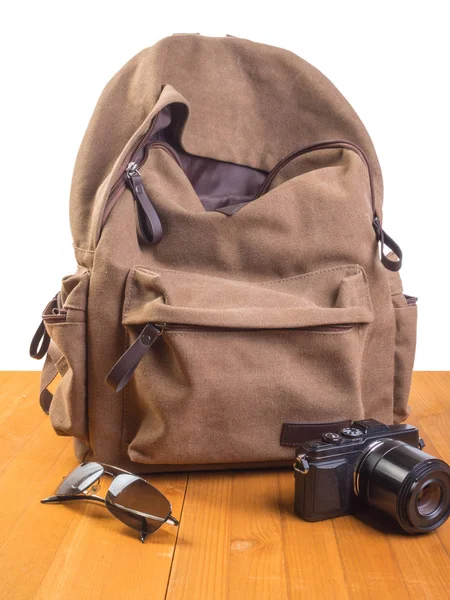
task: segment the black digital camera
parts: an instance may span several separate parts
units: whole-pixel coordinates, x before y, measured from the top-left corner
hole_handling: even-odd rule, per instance
[[[343,429],[338,433],[325,433],[321,439],[308,442],[299,447],[294,465],[295,475],[295,513],[307,521],[318,521],[350,514],[357,512],[367,505],[380,509],[395,518],[405,532],[414,533],[430,531],[442,525],[450,515],[450,467],[446,463],[423,452],[424,443],[415,427],[406,424],[386,425],[373,419],[354,421],[351,426]]]

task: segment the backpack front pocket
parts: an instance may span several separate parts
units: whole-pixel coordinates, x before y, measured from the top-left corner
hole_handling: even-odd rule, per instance
[[[281,280],[252,282],[167,270],[155,272],[139,267],[130,272],[126,285],[123,319],[131,345],[112,370],[116,381],[129,381],[124,390],[124,443],[130,459],[142,463],[183,464],[245,462],[290,459],[293,450],[280,447],[280,432],[284,422],[312,423],[337,421],[364,416],[360,382],[364,345],[369,324],[373,318],[365,274],[359,266],[351,265],[322,270]]]

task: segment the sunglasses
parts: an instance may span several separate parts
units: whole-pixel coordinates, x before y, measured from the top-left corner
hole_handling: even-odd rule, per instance
[[[68,501],[89,500],[104,504],[111,514],[128,526],[139,532],[141,541],[145,542],[147,535],[154,533],[165,523],[178,526],[180,522],[171,515],[172,508],[170,503],[162,493],[142,478],[138,476],[113,466],[92,462],[84,462],[62,480],[54,495],[42,500],[41,503],[60,503]],[[95,495],[100,486],[100,479],[105,473],[111,475],[113,479],[106,494],[105,498]]]

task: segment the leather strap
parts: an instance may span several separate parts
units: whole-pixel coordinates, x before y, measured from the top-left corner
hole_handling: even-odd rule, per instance
[[[280,439],[280,445],[285,446],[298,446],[304,442],[321,438],[322,435],[329,432],[338,432],[345,427],[347,427],[351,424],[351,420],[344,420],[339,422],[325,423],[283,423]]]
[[[139,172],[135,170],[128,175],[128,181],[133,193],[136,203],[136,209],[137,231],[140,242],[147,244],[156,244],[163,238],[163,231],[161,222],[157,213],[145,190],[143,182]]]
[[[29,350],[30,356],[38,360],[44,357],[48,350],[50,342],[50,338],[45,327],[44,319],[42,320],[35,333],[32,339]],[[53,308],[57,307],[57,298],[58,294],[56,294],[44,309],[43,314],[51,316]]]
[[[106,384],[117,392],[119,392],[126,386],[143,356],[158,338],[163,331],[152,324],[148,323],[144,328],[136,340],[125,352],[116,363],[106,377]]]
[[[38,360],[44,357],[47,352],[50,342],[50,338],[45,327],[44,321],[41,321],[33,337],[30,345],[29,352],[31,357]]]
[[[40,393],[39,396],[40,405],[43,411],[48,414],[53,397],[52,393],[48,389],[48,387],[59,373],[54,362],[48,353],[42,370],[41,377]]]
[[[381,256],[381,263],[389,270],[395,272],[400,270],[402,265],[402,251],[396,242],[383,230],[377,215],[375,216],[373,222],[373,226],[375,230],[378,242],[380,242]],[[391,260],[384,252],[384,247],[385,245],[396,255],[398,260]]]
[[[49,412],[51,403],[53,399],[53,395],[48,388],[58,374],[59,372],[62,376],[67,369],[67,363],[63,354],[52,340],[50,343],[43,369],[41,375],[39,399],[41,407],[47,415]]]

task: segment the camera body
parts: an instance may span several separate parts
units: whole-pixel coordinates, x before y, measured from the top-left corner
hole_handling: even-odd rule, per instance
[[[338,433],[325,433],[321,439],[304,443],[297,450],[294,466],[295,474],[295,498],[294,507],[296,514],[305,520],[313,522],[355,513],[362,509],[364,501],[358,494],[359,480],[359,467],[368,451],[383,439],[396,440],[421,449],[424,445],[417,428],[406,424],[386,425],[373,419],[354,421],[350,427],[346,427]]]

